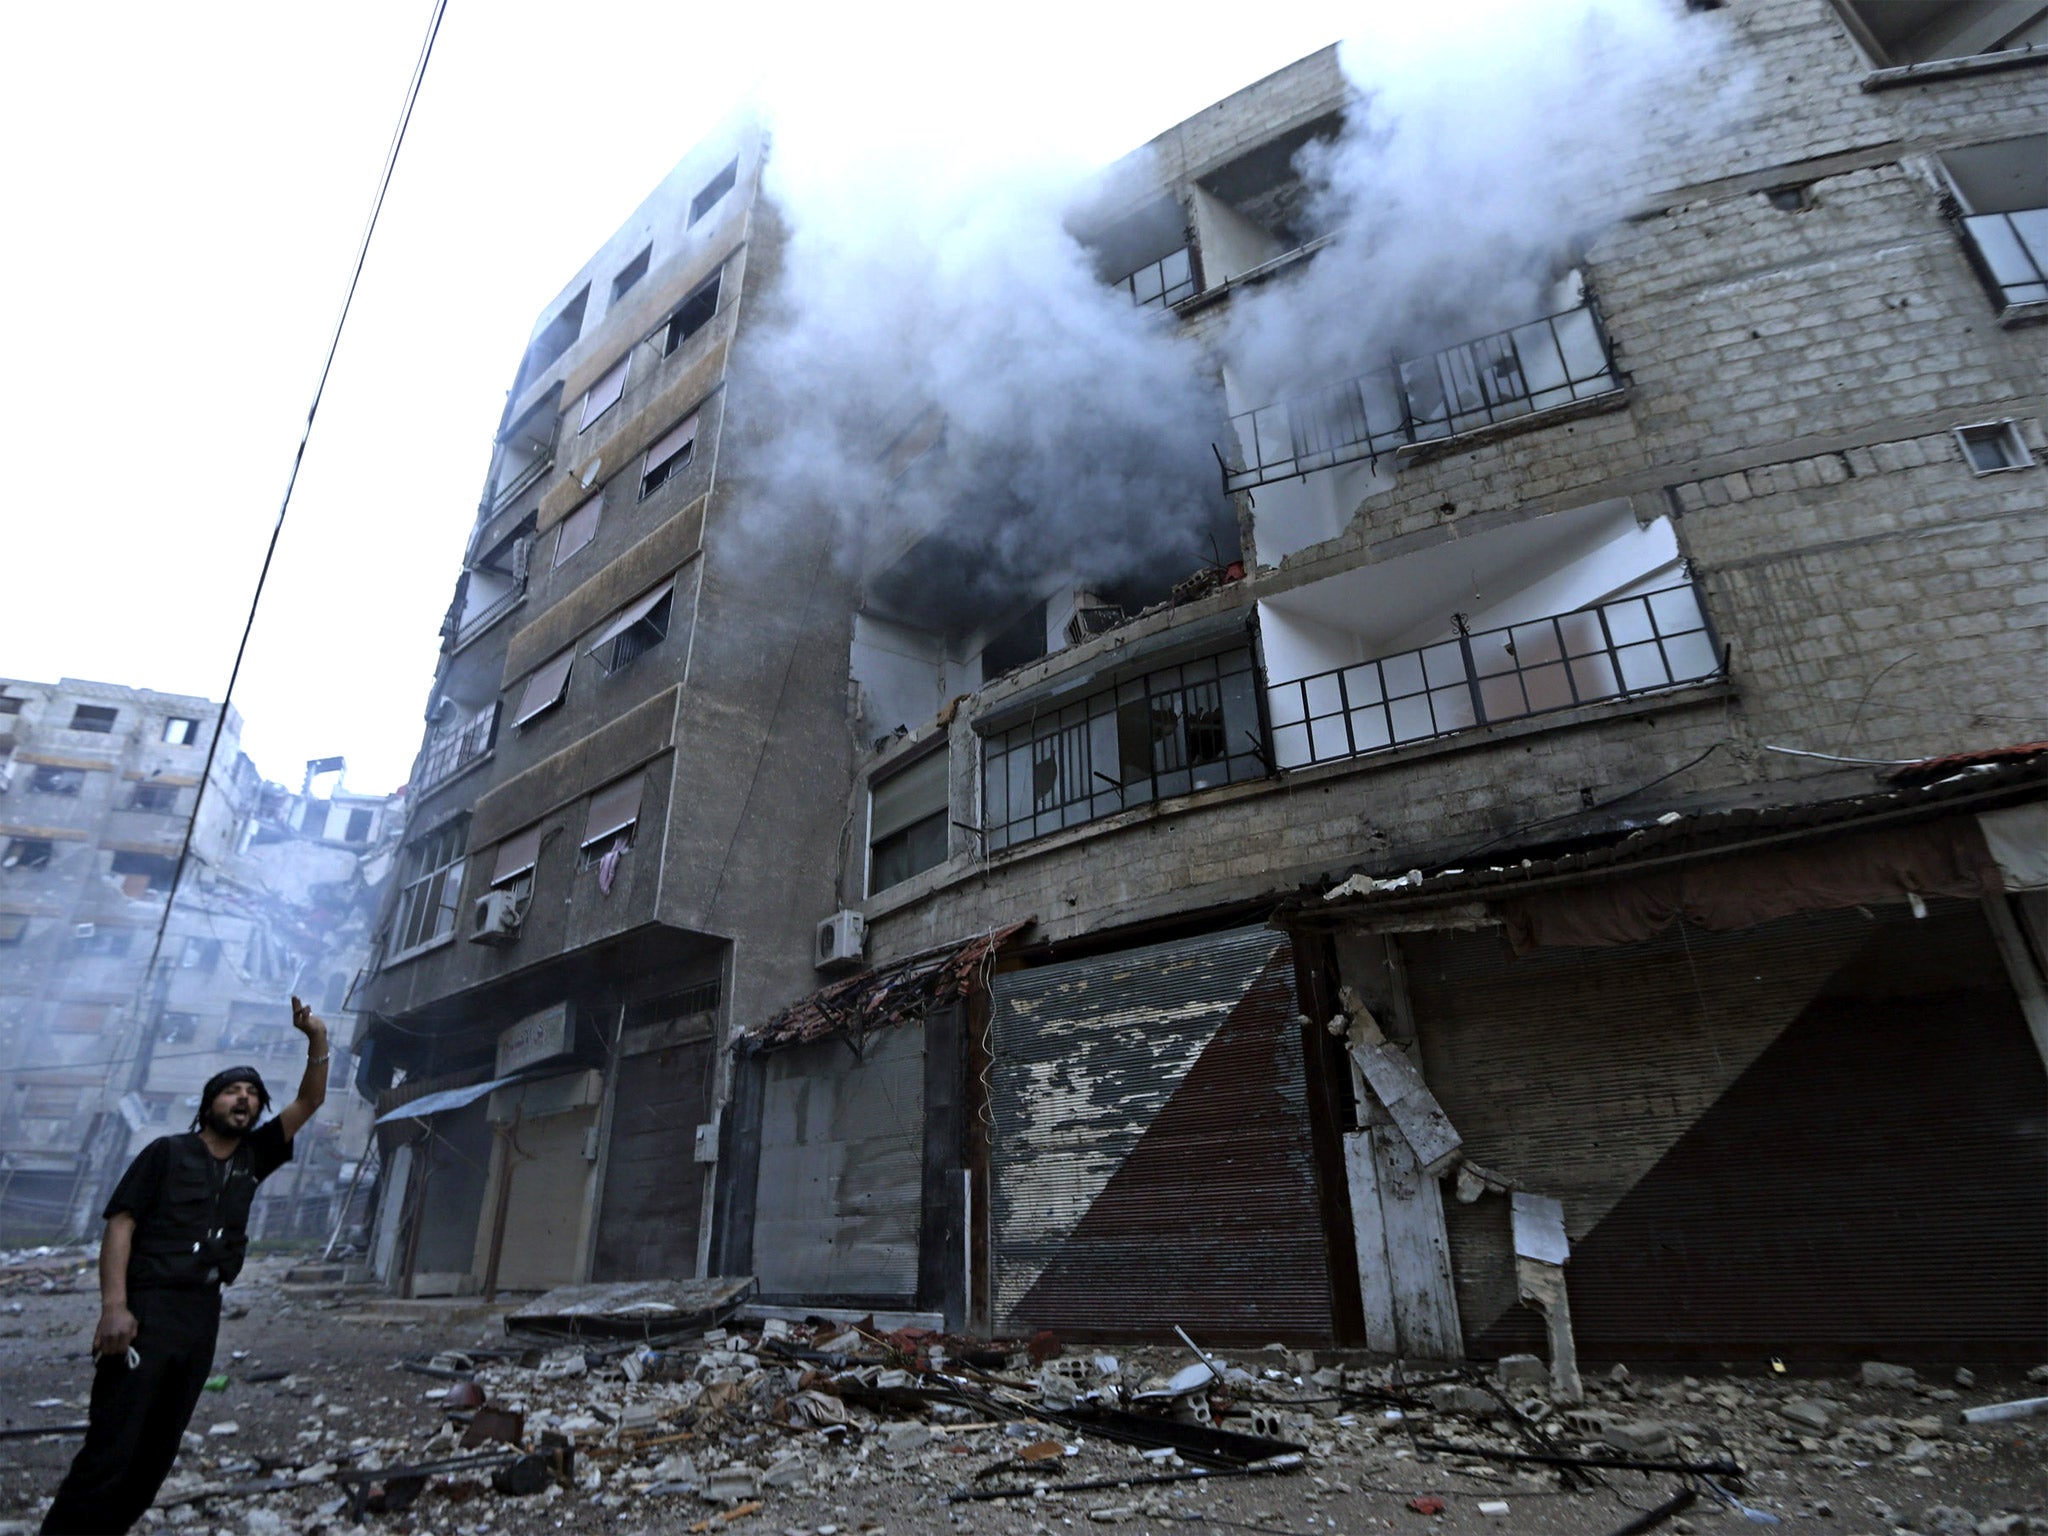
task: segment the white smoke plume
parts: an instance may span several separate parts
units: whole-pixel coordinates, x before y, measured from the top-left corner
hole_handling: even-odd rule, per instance
[[[1153,584],[1237,551],[1211,444],[1227,445],[1217,366],[1263,400],[1536,317],[1585,239],[1624,212],[1645,144],[1708,69],[1714,29],[1672,0],[1463,0],[1423,7],[1401,0],[1358,15],[1340,56],[1355,93],[1342,133],[1301,152],[1305,233],[1330,242],[1288,277],[1234,295],[1219,359],[1176,333],[1171,317],[1108,285],[1068,226],[1075,207],[1100,193],[1082,164],[1021,149],[1012,126],[888,101],[856,118],[811,107],[768,114],[775,136],[766,189],[789,238],[737,372],[750,419],[765,438],[766,505],[831,510],[848,551],[898,550],[936,528],[958,556],[959,589],[977,603],[1022,593],[1061,573],[1106,589],[1137,575]],[[896,132],[875,123],[893,107],[904,119]],[[1142,158],[1120,171],[1145,182]]]
[[[1255,401],[1272,400],[1294,388],[1385,367],[1391,354],[1410,356],[1526,322],[1555,307],[1560,281],[1592,236],[1627,213],[1657,144],[1674,126],[1705,135],[1723,115],[1716,84],[1719,24],[1667,0],[1457,0],[1426,6],[1386,4],[1340,48],[1340,63],[1357,96],[1336,139],[1311,141],[1296,161],[1306,184],[1305,234],[1331,241],[1297,275],[1247,291],[1233,307],[1225,351],[1236,380]]]

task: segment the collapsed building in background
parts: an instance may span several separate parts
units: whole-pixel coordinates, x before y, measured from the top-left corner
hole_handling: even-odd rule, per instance
[[[287,999],[295,990],[336,1025],[331,1083],[351,1081],[352,990],[367,956],[369,934],[403,818],[402,798],[347,793],[323,773],[321,795],[265,782],[240,746],[240,718],[203,698],[69,679],[55,685],[0,679],[0,1243],[16,1245],[86,1237],[127,1158],[151,1137],[186,1129],[206,1078],[228,1065],[255,1064],[279,1098],[289,1098],[304,1064],[303,1039],[291,1027]],[[251,1215],[257,1240],[326,1239],[362,1166],[369,1116],[358,1096],[343,1092],[300,1141],[291,1173],[266,1185]],[[223,731],[203,795],[200,779],[216,729]],[[147,968],[160,923],[165,928],[157,968]],[[181,876],[178,863],[189,825],[191,846]]]
[[[2038,1357],[2048,1325],[2048,753],[2042,728],[2048,553],[2041,318],[2048,315],[2048,82],[2035,7],[1738,0],[1673,18],[1713,42],[1708,71],[1752,94],[1709,136],[1683,120],[1627,125],[1626,207],[1563,250],[1528,312],[1445,333],[1352,375],[1269,380],[1232,362],[1233,328],[1309,281],[1343,233],[1315,226],[1306,170],[1364,106],[1329,49],[1205,109],[1119,168],[1071,226],[1104,289],[1209,361],[1214,502],[1182,509],[1206,556],[1110,579],[1075,552],[1045,547],[1038,579],[976,569],[975,510],[931,489],[989,484],[943,397],[872,408],[873,516],[785,505],[788,417],[771,408],[791,217],[761,192],[765,142],[746,127],[692,151],[544,314],[517,373],[456,594],[358,1043],[383,1147],[377,1273],[413,1295],[666,1276],[755,1274],[768,1302],[935,1311],[950,1328],[1360,1344],[1411,1357],[1493,1356],[1529,1347],[1643,1358],[1908,1355],[1966,1341],[1974,1357]]]

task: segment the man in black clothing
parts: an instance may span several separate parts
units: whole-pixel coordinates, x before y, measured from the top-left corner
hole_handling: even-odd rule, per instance
[[[105,1209],[106,1226],[99,1263],[102,1309],[92,1346],[96,1361],[86,1442],[62,1482],[41,1528],[45,1536],[103,1536],[127,1531],[149,1507],[169,1471],[211,1368],[220,1311],[220,1288],[239,1274],[247,1246],[246,1223],[257,1184],[293,1157],[292,1138],[324,1101],[329,1051],[325,1025],[296,997],[291,999],[293,1025],[308,1038],[308,1060],[296,1097],[268,1123],[256,1124],[271,1100],[254,1067],[232,1067],[207,1081],[190,1132],[151,1141],[131,1163]]]

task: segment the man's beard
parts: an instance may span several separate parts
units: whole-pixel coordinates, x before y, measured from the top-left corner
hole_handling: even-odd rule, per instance
[[[232,1111],[222,1112],[209,1106],[203,1117],[204,1125],[220,1136],[232,1139],[238,1139],[247,1133],[251,1126],[237,1123],[232,1119]]]

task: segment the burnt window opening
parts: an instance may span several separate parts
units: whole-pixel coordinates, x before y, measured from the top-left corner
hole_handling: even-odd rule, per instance
[[[200,723],[197,719],[188,717],[171,717],[166,720],[161,738],[164,743],[174,745],[193,745],[197,742]]]
[[[2031,467],[2034,461],[2013,420],[2008,419],[1959,427],[1955,429],[1955,434],[1973,474],[1981,476],[2002,471]]]
[[[144,782],[134,786],[128,808],[156,812],[175,812],[178,804],[179,790],[177,786]]]
[[[18,715],[26,701],[22,698],[0,693],[0,715]]]
[[[693,199],[690,206],[688,225],[695,225],[736,185],[739,161],[735,156]]]
[[[198,970],[204,973],[210,973],[216,969],[223,953],[222,941],[210,938],[186,937],[180,953],[178,964],[180,968]]]
[[[1123,810],[1212,787],[1266,776],[1269,771],[1255,670],[1249,650],[1238,649],[1138,676],[987,737],[983,747],[983,821],[987,848],[994,851]]]
[[[870,784],[868,895],[874,895],[946,860],[950,852],[949,757],[943,745],[938,749]]]
[[[159,1043],[170,1045],[190,1043],[197,1037],[200,1021],[198,1015],[190,1012],[166,1012],[160,1016],[158,1039]]]
[[[649,269],[651,254],[651,245],[642,248],[615,276],[611,286],[611,300],[615,304],[644,277]]]
[[[987,642],[981,656],[983,682],[1040,658],[1047,653],[1046,630],[1046,604],[1042,599],[1016,618]]]
[[[657,489],[681,473],[693,460],[698,416],[694,411],[650,446],[645,456],[640,483],[639,498],[643,500]]]
[[[0,868],[45,869],[51,863],[55,846],[52,840],[28,837],[14,837],[9,839],[0,855]]]
[[[123,879],[124,887],[132,897],[146,893],[161,894],[170,891],[176,876],[177,861],[174,856],[118,851],[112,857],[111,873]]]
[[[102,734],[112,733],[118,716],[118,710],[112,707],[87,705],[77,705],[69,725],[72,730]]]
[[[371,810],[358,808],[350,810],[343,836],[343,842],[358,843],[367,841],[371,836],[374,818],[374,814]]]
[[[34,793],[76,797],[81,793],[86,781],[86,773],[83,769],[39,766],[30,778],[29,789]]]
[[[715,273],[688,296],[673,314],[667,324],[662,350],[664,357],[672,354],[716,316],[719,301],[722,271]]]

